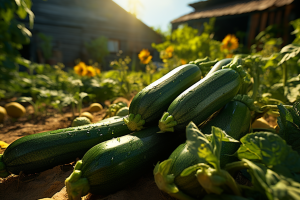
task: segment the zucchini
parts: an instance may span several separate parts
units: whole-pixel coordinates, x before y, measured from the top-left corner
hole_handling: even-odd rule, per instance
[[[234,69],[222,69],[215,72],[209,76],[207,76],[193,85],[178,96],[170,105],[167,111],[163,115],[159,121],[160,132],[172,132],[175,130],[185,130],[185,128],[191,120],[198,125],[208,118],[212,114],[223,107],[227,103],[238,93],[239,89],[243,82],[242,78],[246,75],[241,66],[239,66]]]
[[[189,196],[199,199],[205,195],[206,193],[202,186],[199,183],[194,172],[187,176],[181,176],[182,171],[189,167],[201,162],[202,162],[199,157],[189,152],[187,143],[183,143],[176,148],[169,157],[168,159],[160,163],[157,163],[153,172],[154,176],[155,182],[159,189],[169,194],[169,195],[178,199],[190,199]]]
[[[171,102],[182,92],[189,87],[201,79],[201,71],[197,65],[191,64],[187,64],[178,67],[174,69],[159,79],[149,85],[140,91],[133,99],[129,107],[129,116],[126,118],[124,120],[130,130],[134,131],[143,129],[144,124],[158,123],[157,122],[163,113],[168,107]]]
[[[202,162],[207,163],[197,156],[189,152],[187,144],[183,143],[177,147],[167,160],[157,164],[154,173],[155,182],[159,188],[175,198],[179,198],[180,196],[187,195],[198,199],[207,193],[205,191],[201,186],[193,173],[187,176],[180,176],[181,172],[185,169],[198,163]],[[218,113],[214,114],[214,117],[200,127],[202,133],[207,134],[211,134],[211,127],[213,126],[218,127],[225,131],[228,135],[238,140],[250,131],[251,117],[251,110],[253,110],[253,100],[246,95],[236,95],[234,99],[225,105]],[[220,160],[222,168],[228,163],[234,161],[235,157],[226,156],[227,154],[232,155],[239,148],[239,144],[228,142],[222,142],[221,156]],[[168,186],[174,184],[178,188],[177,193],[172,190],[168,190]],[[174,177],[173,182],[166,182],[168,177]]]
[[[159,130],[157,126],[153,126],[128,135],[106,141],[95,146],[88,151],[86,153],[81,160],[76,163],[73,173],[67,178],[65,182],[69,199],[80,199],[80,196],[84,196],[89,192],[95,194],[109,194],[125,187],[131,182],[138,178],[150,167],[161,159],[165,159],[177,146],[185,140],[184,134],[178,133],[174,135],[156,133]]]
[[[8,148],[4,151],[1,162],[0,160],[0,177],[6,177],[9,173],[18,174],[22,171],[23,173],[27,174],[40,172],[51,168],[57,165],[69,163],[73,161],[77,158],[81,158],[90,148],[99,143],[110,139],[114,137],[118,137],[127,134],[131,132],[124,123],[123,118],[109,120],[107,118],[106,121],[77,127],[67,128],[51,131],[29,135],[18,139],[8,146]]]
[[[233,100],[228,103],[222,108],[218,114],[209,121],[200,127],[201,132],[205,134],[211,134],[211,127],[214,126],[220,128],[226,132],[230,136],[239,141],[241,137],[250,132],[251,124],[251,112],[253,109],[253,100],[246,95],[237,95]],[[220,161],[222,169],[227,163],[233,162],[238,160],[237,158],[231,155],[236,152],[240,145],[239,143],[227,142],[222,142],[222,145]]]
[[[225,58],[227,59],[223,59],[219,61],[215,64],[214,65],[210,70],[208,74],[205,76],[208,76],[215,72],[216,71],[222,69],[222,67],[228,64],[232,61],[232,58]]]

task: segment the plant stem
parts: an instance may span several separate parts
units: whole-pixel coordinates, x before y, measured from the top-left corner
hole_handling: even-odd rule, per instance
[[[72,103],[72,113],[73,119],[75,116],[75,105],[73,101]]]
[[[229,163],[225,166],[224,170],[225,170],[230,174],[235,174],[236,171],[243,169],[247,169],[249,168],[247,164],[245,163],[247,162],[241,161],[237,161],[235,162]]]
[[[286,86],[287,82],[287,75],[288,69],[287,71],[287,66],[284,62],[282,65],[283,69],[283,86]]]
[[[253,69],[254,73],[253,77],[254,81],[253,88],[253,92],[251,97],[255,102],[258,93],[259,85],[259,74],[258,65],[256,62],[254,65],[254,71]]]

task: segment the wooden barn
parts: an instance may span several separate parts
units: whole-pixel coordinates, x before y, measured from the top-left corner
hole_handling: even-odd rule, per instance
[[[46,1],[36,0],[32,0],[32,10],[35,16],[33,29],[29,29],[32,33],[31,43],[24,48],[21,53],[26,58],[36,62],[45,62],[52,63],[61,62],[67,66],[72,67],[76,59],[80,59],[87,62],[89,56],[84,44],[102,36],[108,38],[108,45],[109,54],[105,58],[105,64],[102,65],[102,69],[108,69],[110,61],[117,59],[116,55],[120,50],[124,53],[121,55],[128,55],[137,60],[137,54],[143,49],[149,49],[154,58],[159,58],[158,53],[151,47],[151,43],[157,43],[161,42],[161,36],[154,31],[138,19],[111,0],[50,0]],[[50,43],[51,58],[44,59],[42,48],[48,48]],[[39,34],[43,34],[44,38],[42,40]],[[25,19],[24,23],[29,23]]]
[[[197,29],[201,32],[203,29],[203,23],[209,21],[209,18],[214,17],[216,18],[215,27],[215,34],[214,38],[220,41],[228,34],[236,34],[238,31],[244,35],[242,43],[249,47],[253,42],[256,35],[270,25],[277,24],[280,31],[278,37],[282,37],[284,44],[290,43],[293,40],[290,34],[293,29],[290,25],[289,22],[300,17],[299,11],[300,7],[300,0],[221,0],[207,0],[190,4],[188,5],[194,8],[194,11],[190,13],[173,20],[172,22],[172,30],[177,29],[182,24],[187,24],[192,27]]]

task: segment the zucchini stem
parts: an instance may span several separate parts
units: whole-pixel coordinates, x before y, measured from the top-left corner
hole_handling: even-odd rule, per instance
[[[169,172],[171,165],[172,161],[173,160],[169,159],[167,160],[166,160],[161,163],[157,163],[153,172],[155,180],[155,182],[158,188],[173,197],[180,200],[194,200],[196,199],[186,194],[179,190],[177,186],[174,183],[174,178],[175,178],[173,174],[169,174]]]
[[[178,125],[177,124],[177,123],[174,119],[174,117],[167,112],[165,112],[162,117],[159,121],[159,125],[158,125],[160,129],[160,132],[158,133],[169,132],[174,132],[174,126]]]
[[[83,179],[81,170],[82,162],[80,159],[76,164],[73,172],[72,173],[65,181],[66,188],[69,200],[81,200],[81,197],[87,194],[89,194],[88,193],[90,189],[89,183],[87,178],[84,178]]]
[[[131,113],[130,115],[129,113],[129,116],[124,118],[124,122],[125,122],[129,130],[130,129],[132,131],[138,131],[144,128],[143,125],[145,124],[145,120],[142,119],[140,114],[137,114],[135,115]]]

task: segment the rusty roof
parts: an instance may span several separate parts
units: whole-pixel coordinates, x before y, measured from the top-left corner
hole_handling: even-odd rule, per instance
[[[275,7],[279,7],[290,4],[295,0],[240,0],[240,1],[221,4],[217,4],[213,6],[205,7],[199,11],[195,11],[193,12],[180,17],[170,22],[173,23],[182,22],[195,19],[204,18],[216,17],[228,15],[235,15],[252,12],[257,11],[261,11],[269,8],[275,6]]]

